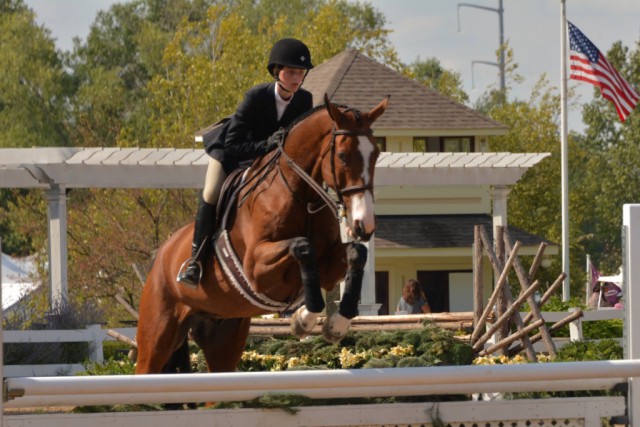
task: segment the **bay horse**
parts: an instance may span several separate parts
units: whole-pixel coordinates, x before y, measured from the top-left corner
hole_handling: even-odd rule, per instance
[[[236,212],[216,239],[216,254],[205,262],[200,285],[194,290],[175,281],[182,262],[190,256],[193,224],[188,225],[175,232],[159,249],[142,291],[136,340],[138,348],[136,374],[188,371],[186,345],[189,332],[202,350],[210,373],[235,371],[243,352],[249,331],[251,317],[268,313],[292,310],[303,301],[291,318],[292,334],[301,338],[310,334],[325,306],[321,289],[332,290],[341,279],[346,282],[338,311],[325,320],[322,333],[329,342],[337,343],[346,335],[351,321],[357,314],[367,250],[361,242],[368,242],[374,231],[373,192],[374,170],[379,151],[374,141],[371,126],[387,107],[388,97],[367,113],[331,103],[325,94],[324,104],[314,108],[287,128],[286,135],[274,151],[254,161],[233,203]],[[239,267],[249,289],[242,288],[228,270],[234,266]],[[234,252],[225,266],[219,261]],[[173,355],[183,360],[176,369]],[[329,196],[327,186],[332,189],[336,196]],[[224,239],[230,246],[220,246]]]

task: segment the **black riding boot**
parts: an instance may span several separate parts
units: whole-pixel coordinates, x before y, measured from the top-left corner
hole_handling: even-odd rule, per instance
[[[215,230],[216,214],[216,207],[206,202],[201,197],[198,207],[195,220],[193,241],[192,244],[192,256],[188,260],[188,265],[180,271],[176,281],[190,287],[197,287],[200,281],[202,272],[202,261],[206,259],[212,246],[211,238]]]

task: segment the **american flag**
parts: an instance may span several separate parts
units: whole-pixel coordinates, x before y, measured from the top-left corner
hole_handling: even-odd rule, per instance
[[[622,123],[636,106],[640,97],[638,93],[608,62],[605,57],[593,43],[572,23],[568,22],[569,29],[570,59],[570,78],[587,82],[599,87],[603,97],[613,103]]]

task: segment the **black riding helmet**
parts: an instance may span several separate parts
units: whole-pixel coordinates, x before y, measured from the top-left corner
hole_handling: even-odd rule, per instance
[[[269,57],[268,65],[267,67],[269,72],[273,77],[275,67],[279,65],[282,66],[287,66],[309,70],[314,67],[311,61],[311,55],[307,46],[299,40],[292,38],[283,38],[275,43],[272,48]]]

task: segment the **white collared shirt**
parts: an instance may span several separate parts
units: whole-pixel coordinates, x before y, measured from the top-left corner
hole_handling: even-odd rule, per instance
[[[289,104],[293,98],[293,94],[289,100],[284,100],[279,94],[277,90],[277,83],[278,85],[277,81],[275,85],[274,84],[275,97],[277,113],[277,119],[279,122],[283,115],[286,108]]]

